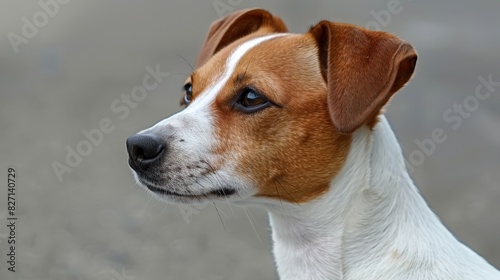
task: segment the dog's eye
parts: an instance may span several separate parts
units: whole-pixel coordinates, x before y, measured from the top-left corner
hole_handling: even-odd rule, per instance
[[[252,88],[245,88],[236,103],[239,109],[240,109],[245,112],[249,113],[257,111],[262,109],[266,107],[271,104],[265,96],[259,93],[259,92]]]
[[[185,84],[183,88],[184,88],[185,94],[182,100],[181,105],[185,105],[187,106],[191,102],[192,96],[192,89],[193,91],[192,84],[190,83],[186,83],[188,84]]]

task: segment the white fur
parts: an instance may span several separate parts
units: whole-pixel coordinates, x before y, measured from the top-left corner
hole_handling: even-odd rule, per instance
[[[461,243],[450,233],[426,204],[408,174],[400,147],[385,117],[381,117],[381,121],[372,132],[366,127],[358,129],[354,134],[353,141],[345,166],[331,183],[329,192],[314,201],[300,205],[260,200],[255,201],[269,210],[274,244],[274,252],[279,274],[281,280],[364,280],[368,279],[397,280],[419,279],[424,280],[457,280],[461,279],[480,280],[500,280],[500,272],[470,249]]]
[[[331,183],[327,193],[314,201],[300,205],[259,198],[251,198],[240,202],[256,204],[268,209],[273,232],[274,252],[279,274],[282,280],[365,280],[369,279],[392,280],[420,279],[425,280],[441,279],[500,280],[500,273],[473,251],[461,243],[445,228],[420,195],[407,172],[400,147],[386,119],[382,117],[372,133],[367,127],[360,128],[354,133],[352,145],[344,167]],[[227,60],[222,73],[214,73],[214,83],[183,111],[157,124],[143,133],[165,133],[169,130],[175,130],[176,138],[185,138],[186,142],[173,147],[176,155],[171,164],[183,165],[187,161],[206,155],[216,140],[213,136],[213,119],[210,112],[210,105],[233,74],[241,58],[251,49],[262,42],[283,34],[275,34],[250,40],[237,47]],[[229,166],[219,172],[217,180],[210,180],[197,185],[181,186],[194,192],[203,191],[204,185],[222,181],[241,190],[247,189],[250,184],[232,172]],[[249,197],[250,193],[239,193],[240,198]]]

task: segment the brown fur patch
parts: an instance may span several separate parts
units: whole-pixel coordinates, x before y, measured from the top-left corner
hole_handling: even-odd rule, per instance
[[[266,41],[250,50],[240,61],[235,71],[217,97],[212,109],[215,120],[216,147],[214,153],[220,155],[221,163],[234,164],[237,173],[255,184],[258,189],[257,196],[298,203],[306,202],[318,197],[328,190],[329,184],[345,162],[351,141],[351,136],[339,133],[335,128],[331,120],[328,109],[326,84],[322,78],[314,40],[310,36],[298,35],[291,35]],[[219,52],[194,74],[198,85],[194,85],[194,89],[198,92],[214,79],[214,71],[221,72],[224,63],[231,51],[243,42],[264,34],[256,33],[237,41]],[[279,106],[272,106],[260,111],[249,114],[234,109],[232,103],[240,88],[251,85]]]
[[[332,120],[338,130],[345,133],[351,133],[363,125],[368,124],[372,128],[377,122],[377,118],[381,109],[395,93],[408,82],[413,73],[417,59],[416,53],[411,45],[388,33],[370,30],[349,24],[337,23],[326,21],[322,21],[311,29],[309,34],[315,39],[319,52],[319,59],[321,66],[321,73],[328,86],[328,101]]]

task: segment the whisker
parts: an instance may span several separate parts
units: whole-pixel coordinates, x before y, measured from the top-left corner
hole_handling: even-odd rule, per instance
[[[206,160],[204,160],[204,164],[205,162],[208,166],[209,173],[211,173],[212,174],[214,179],[217,181],[219,186],[223,187],[224,184],[223,185],[223,180],[222,180],[217,176],[219,176],[216,172],[215,168]],[[224,188],[222,188],[222,191],[227,202],[230,208],[232,213],[234,218],[236,216],[231,204],[227,197],[226,192],[225,194]],[[210,182],[210,178],[207,176],[209,175],[204,174],[204,177],[208,179]]]
[[[148,200],[143,207],[145,209],[147,209],[148,204],[152,201],[153,197],[152,194],[148,193]]]
[[[176,53],[175,55],[179,57],[187,63],[193,72],[195,70],[193,66],[185,57],[181,55]]]
[[[279,181],[281,180],[285,183],[287,183],[284,179],[279,179],[279,177],[276,181],[288,195],[292,201],[292,203],[299,205],[295,199],[290,193],[284,185]],[[287,184],[287,186],[289,186],[295,189],[295,190],[299,190],[299,189],[291,184]]]
[[[167,202],[166,204],[165,202],[165,206],[161,212],[160,215],[164,215],[163,214],[167,208],[168,206]]]
[[[155,202],[152,206],[152,210],[155,206],[156,208],[156,204],[157,206],[160,202],[160,200],[156,199],[155,198]]]
[[[222,215],[226,217],[226,219],[229,219],[229,217],[224,211],[219,208],[218,209],[221,214],[224,214]]]
[[[282,207],[283,211],[284,209],[284,208],[280,193],[279,192],[277,184],[276,184],[277,182],[274,183],[274,184],[278,197],[280,201],[280,203]]]
[[[219,217],[222,224],[224,230],[226,230],[225,225],[221,216],[219,212],[219,210],[216,205],[214,201],[213,204]]]
[[[276,182],[286,193],[292,200],[293,198],[293,197],[289,191],[287,189],[282,183],[279,178],[278,180],[277,178]]]
[[[246,209],[244,208],[242,208],[248,219],[254,231],[258,238],[261,243],[263,242],[258,233],[248,213]]]
[[[222,191],[224,195],[225,199],[228,204],[230,208],[232,213],[233,213],[233,217],[235,217],[235,213],[229,200],[228,199],[226,194],[225,193],[224,189],[223,188]]]
[[[133,180],[135,181],[134,184],[129,187],[129,189],[131,189],[137,186],[140,187],[140,186],[137,181]]]
[[[302,189],[290,183],[284,179],[282,178],[278,178],[281,180],[287,184],[287,185],[291,187],[296,191],[300,192],[301,190]]]

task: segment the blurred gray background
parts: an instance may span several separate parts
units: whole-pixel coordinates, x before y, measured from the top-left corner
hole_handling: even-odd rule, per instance
[[[387,114],[412,166],[412,176],[430,205],[457,236],[496,266],[500,267],[500,86],[484,101],[473,97],[481,77],[500,82],[500,16],[500,2],[496,0],[469,1],[465,0],[422,1],[400,0],[400,6],[391,7],[393,0],[349,1],[268,1],[246,0],[186,1],[68,1],[47,17],[38,1],[2,0],[0,4],[0,261],[0,279],[32,280],[53,279],[75,279],[136,280],[151,279],[200,280],[277,279],[271,254],[268,222],[265,211],[254,209],[243,210],[219,204],[221,219],[213,205],[203,208],[182,208],[157,202],[134,184],[127,162],[125,138],[178,111],[180,88],[191,67],[179,56],[193,62],[211,22],[233,10],[258,6],[266,8],[283,18],[292,32],[303,32],[321,19],[348,22],[392,32],[413,44],[420,55],[414,80],[391,101]],[[17,167],[17,273],[7,271],[6,257],[7,247],[7,166]],[[68,147],[74,149],[86,138],[81,130],[97,129],[103,118],[108,118],[116,128],[102,138],[82,160],[59,180],[51,167],[54,162],[65,164]],[[123,118],[111,109],[112,104],[141,84],[149,66],[170,74]],[[447,134],[447,139],[422,158],[416,143],[430,137],[437,127]],[[465,102],[469,102],[465,116],[453,111],[447,115],[455,121],[445,120],[442,114]],[[25,30],[30,39],[23,35],[24,18],[38,24],[37,31]]]

